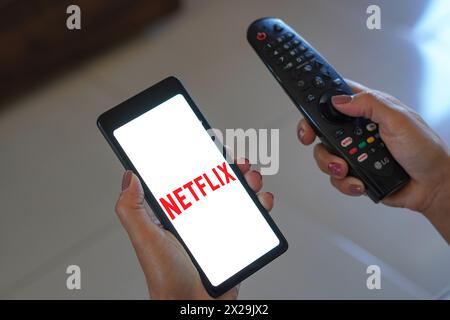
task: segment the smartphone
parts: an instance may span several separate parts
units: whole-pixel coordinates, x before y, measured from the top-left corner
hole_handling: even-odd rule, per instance
[[[286,251],[288,247],[287,241],[246,182],[236,165],[228,162],[223,150],[208,130],[211,128],[178,79],[174,77],[168,77],[155,85],[100,115],[96,124],[125,168],[133,171],[139,178],[143,186],[146,200],[164,227],[175,235],[186,250],[198,271],[207,292],[214,297],[221,295]]]

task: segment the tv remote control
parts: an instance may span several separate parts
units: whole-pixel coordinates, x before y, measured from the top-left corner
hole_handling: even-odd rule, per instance
[[[270,18],[261,18],[252,23],[249,27],[247,33],[247,38],[250,44],[289,96],[330,152],[346,160],[349,165],[349,175],[359,178],[365,185],[367,194],[374,202],[378,202],[388,195],[396,191],[408,182],[410,178],[403,168],[395,160],[380,137],[377,124],[367,119],[360,117],[350,117],[339,112],[331,103],[331,96],[354,93],[344,80],[324,58],[306,41],[280,19]]]

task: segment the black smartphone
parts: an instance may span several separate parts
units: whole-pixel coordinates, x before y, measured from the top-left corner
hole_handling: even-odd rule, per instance
[[[143,185],[146,200],[164,227],[173,233],[184,247],[198,270],[204,285],[210,295],[216,297],[224,293],[264,266],[287,250],[288,244],[284,237],[243,177],[236,165],[228,162],[223,150],[208,130],[211,128],[179,80],[173,77],[169,77],[99,116],[97,124],[102,133],[126,169],[132,170],[139,178]]]

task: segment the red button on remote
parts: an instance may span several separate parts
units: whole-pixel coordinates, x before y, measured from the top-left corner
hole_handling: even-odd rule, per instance
[[[346,147],[350,145],[350,143],[351,145],[353,141],[351,137],[348,137],[344,138],[341,142],[341,146],[345,148]]]
[[[262,41],[266,39],[267,38],[267,34],[264,32],[258,32],[256,36],[256,39],[260,41]]]
[[[358,162],[362,162],[366,160],[368,157],[367,153],[364,153],[357,157]]]
[[[349,154],[352,155],[356,154],[358,150],[355,146],[354,148],[350,149]]]

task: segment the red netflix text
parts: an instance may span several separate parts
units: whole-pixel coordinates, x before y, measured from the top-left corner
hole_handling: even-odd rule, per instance
[[[222,164],[215,167],[181,186],[177,188],[171,193],[167,194],[165,198],[160,198],[159,201],[161,205],[169,216],[171,220],[173,220],[184,211],[193,205],[193,201],[198,202],[212,192],[213,192],[237,179],[228,171],[228,168],[224,161]]]

